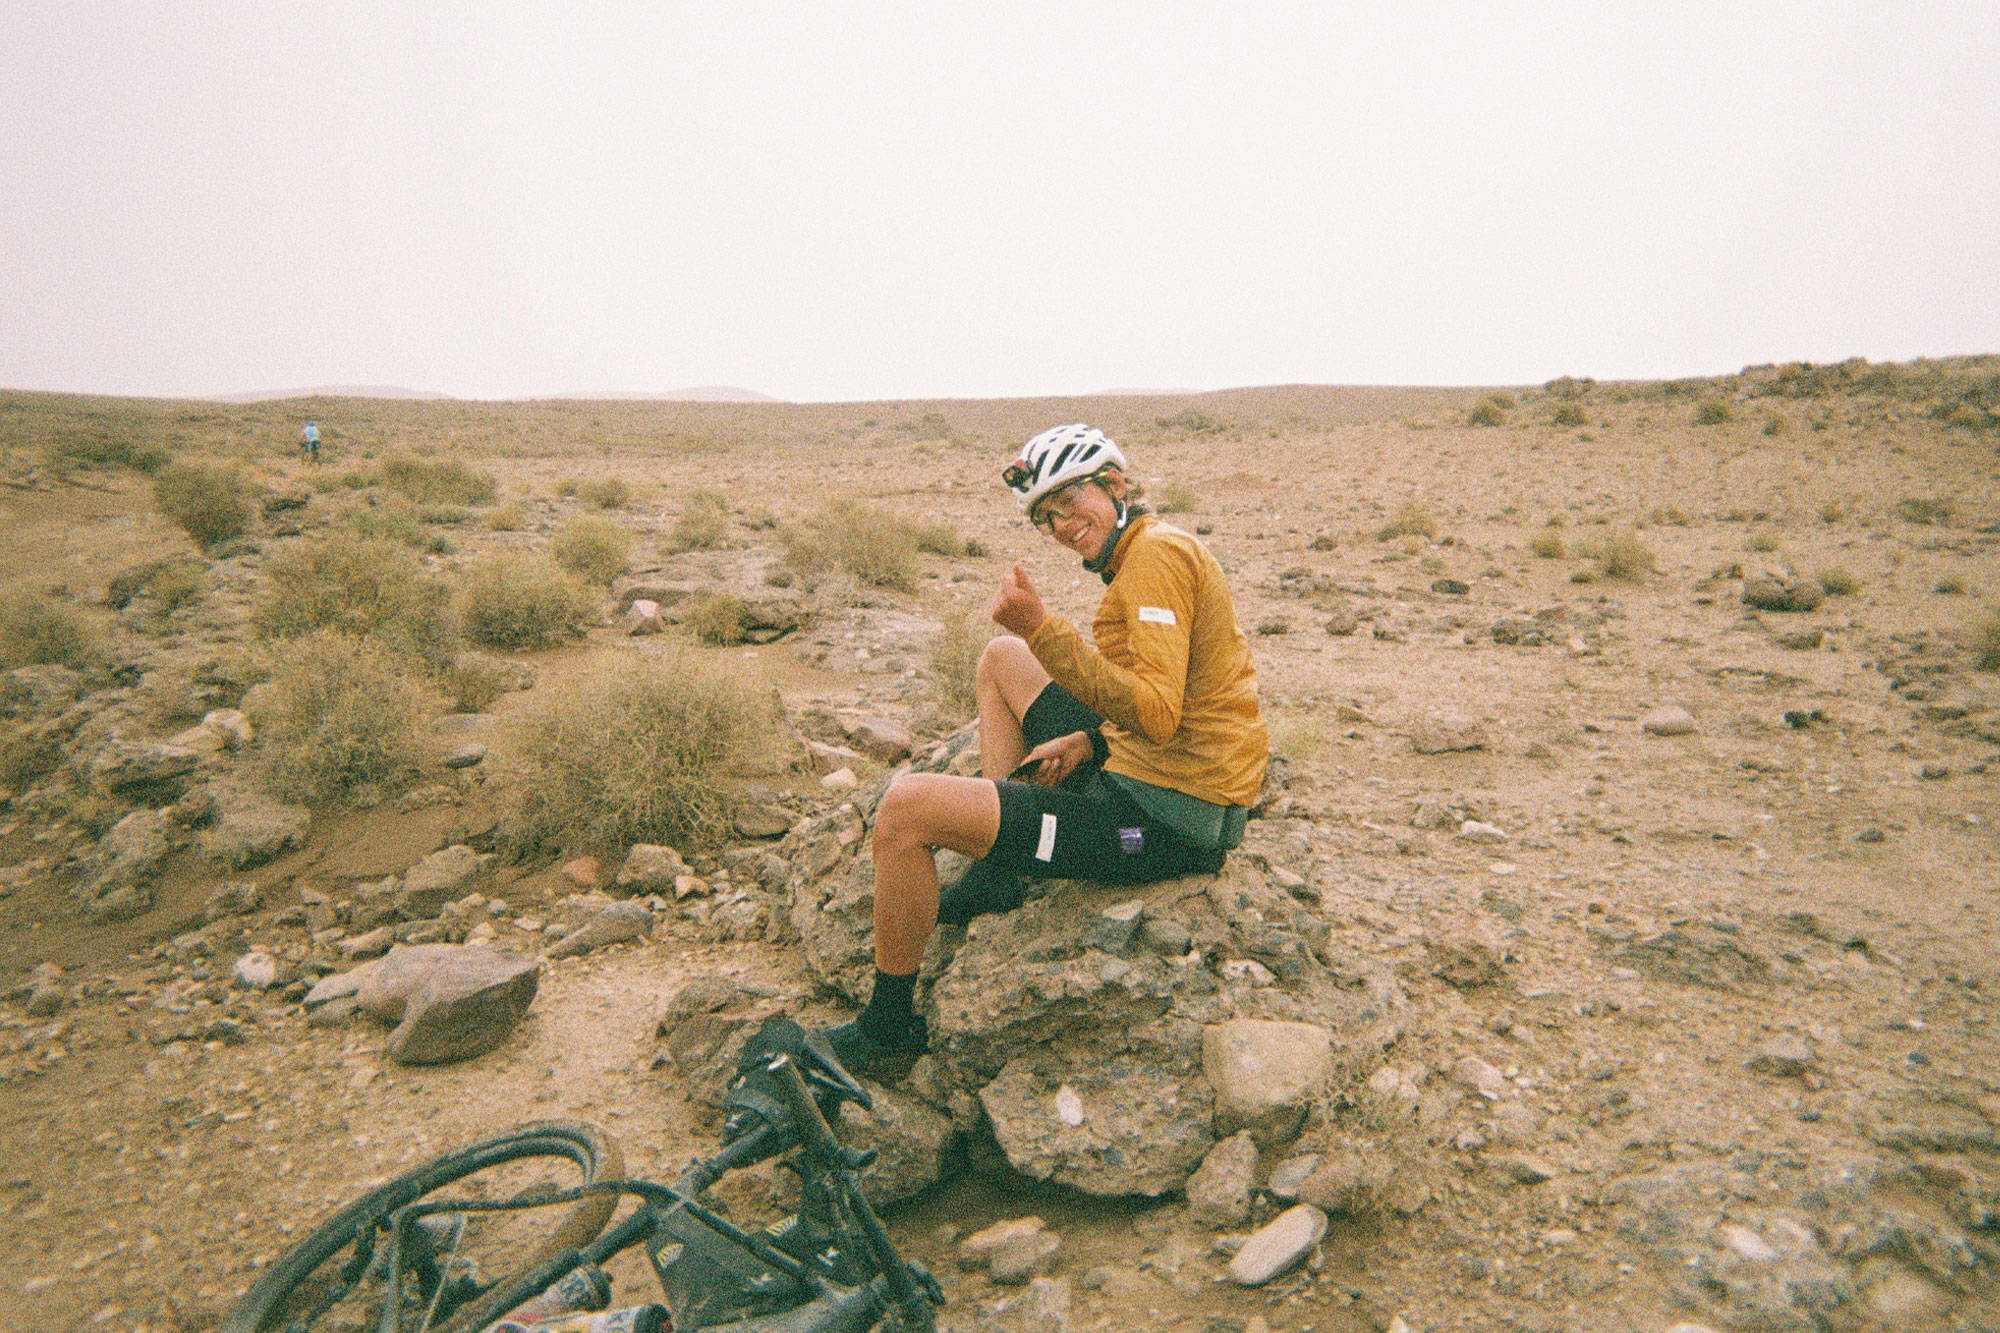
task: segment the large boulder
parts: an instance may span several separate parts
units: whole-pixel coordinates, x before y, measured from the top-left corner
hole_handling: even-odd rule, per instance
[[[322,980],[305,999],[313,1010],[350,998],[355,1006],[381,1020],[397,1024],[385,1049],[392,1059],[405,1064],[448,1063],[480,1055],[497,1047],[524,1017],[538,989],[541,964],[532,957],[479,945],[426,944],[398,946],[383,957],[338,978]]]
[[[154,902],[154,883],[170,850],[166,819],[158,810],[136,810],[119,820],[84,859],[84,875],[75,892],[80,906],[90,920],[100,923],[128,920],[150,910]]]
[[[203,755],[195,749],[157,742],[131,741],[114,736],[103,743],[80,752],[71,762],[81,776],[100,791],[122,798],[170,801],[184,792],[187,777],[200,765]]]
[[[1248,1128],[1272,1146],[1290,1140],[1331,1067],[1335,1047],[1382,1044],[1403,999],[1390,969],[1330,947],[1328,923],[1291,894],[1305,879],[1247,848],[1230,858],[1222,872],[1136,887],[1073,881],[1039,882],[1021,910],[935,933],[924,964],[920,999],[931,1033],[931,1055],[911,1077],[926,1102],[949,1110],[959,1130],[984,1137],[1022,1174],[1103,1195],[1164,1194],[1181,1189],[1218,1139]],[[777,849],[789,867],[788,908],[809,968],[821,984],[858,1001],[867,996],[872,975],[872,865],[865,853],[866,819],[888,783],[884,778],[837,811],[800,823]],[[1215,1082],[1204,1071],[1204,1029],[1257,1019],[1275,1069],[1246,1072],[1238,1059],[1217,1059]],[[965,760],[964,736],[927,750],[913,767],[942,772]],[[964,861],[946,853],[937,859],[947,882]],[[1218,1119],[1218,1082],[1229,1091],[1228,1111]]]
[[[1254,1019],[1237,1019],[1204,1028],[1202,1048],[1203,1073],[1217,1094],[1217,1130],[1222,1133],[1249,1130],[1264,1148],[1282,1147],[1292,1141],[1302,1127],[1311,1102],[1332,1072],[1332,1040],[1328,1030],[1315,1024]]]
[[[312,813],[305,807],[278,801],[240,783],[216,781],[209,789],[214,800],[210,826],[203,835],[202,846],[210,858],[228,870],[247,870],[266,863],[303,844],[310,827]]]
[[[469,845],[456,844],[427,855],[404,874],[395,902],[396,910],[408,919],[426,919],[438,915],[445,905],[464,897],[470,890],[471,881],[496,859],[492,854],[481,854]]]

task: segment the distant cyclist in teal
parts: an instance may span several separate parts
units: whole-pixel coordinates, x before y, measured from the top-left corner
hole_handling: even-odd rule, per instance
[[[315,464],[319,461],[320,443],[320,430],[316,421],[308,421],[303,428],[300,436],[302,455],[307,462]]]

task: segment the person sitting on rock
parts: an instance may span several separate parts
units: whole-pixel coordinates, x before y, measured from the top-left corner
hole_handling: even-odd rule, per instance
[[[1141,501],[1121,449],[1099,429],[1072,423],[1037,434],[1001,476],[1043,534],[1074,552],[1108,585],[1087,641],[1075,626],[1048,611],[1020,562],[1002,577],[991,618],[1009,632],[986,645],[975,673],[982,778],[908,772],[892,782],[875,812],[873,850],[875,983],[860,1016],[826,1032],[837,1055],[852,1067],[925,1049],[928,1035],[912,1001],[919,966],[933,928],[1019,907],[1025,898],[1024,875],[1140,884],[1219,868],[1227,850],[1237,845],[1262,780],[1268,748],[1252,660],[1219,565],[1198,539],[1156,517]],[[933,854],[942,846],[976,859],[963,877],[940,894]]]

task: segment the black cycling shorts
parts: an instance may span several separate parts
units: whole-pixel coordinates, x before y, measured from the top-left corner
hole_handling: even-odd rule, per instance
[[[1147,883],[1193,873],[1209,873],[1221,868],[1224,851],[1197,847],[1146,814],[1089,762],[1055,788],[1027,782],[997,781],[1001,807],[999,832],[986,861],[1032,878],[1080,878],[1116,883]],[[1103,719],[1060,685],[1050,682],[1023,716],[1023,736],[1029,750],[1058,736],[1095,729]]]

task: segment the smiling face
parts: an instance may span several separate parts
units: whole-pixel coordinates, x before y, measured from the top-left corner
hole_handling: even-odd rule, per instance
[[[1088,560],[1096,559],[1117,527],[1118,507],[1116,500],[1124,495],[1126,484],[1123,475],[1111,470],[1098,480],[1080,479],[1052,492],[1033,507],[1031,517],[1037,526],[1054,540]]]

